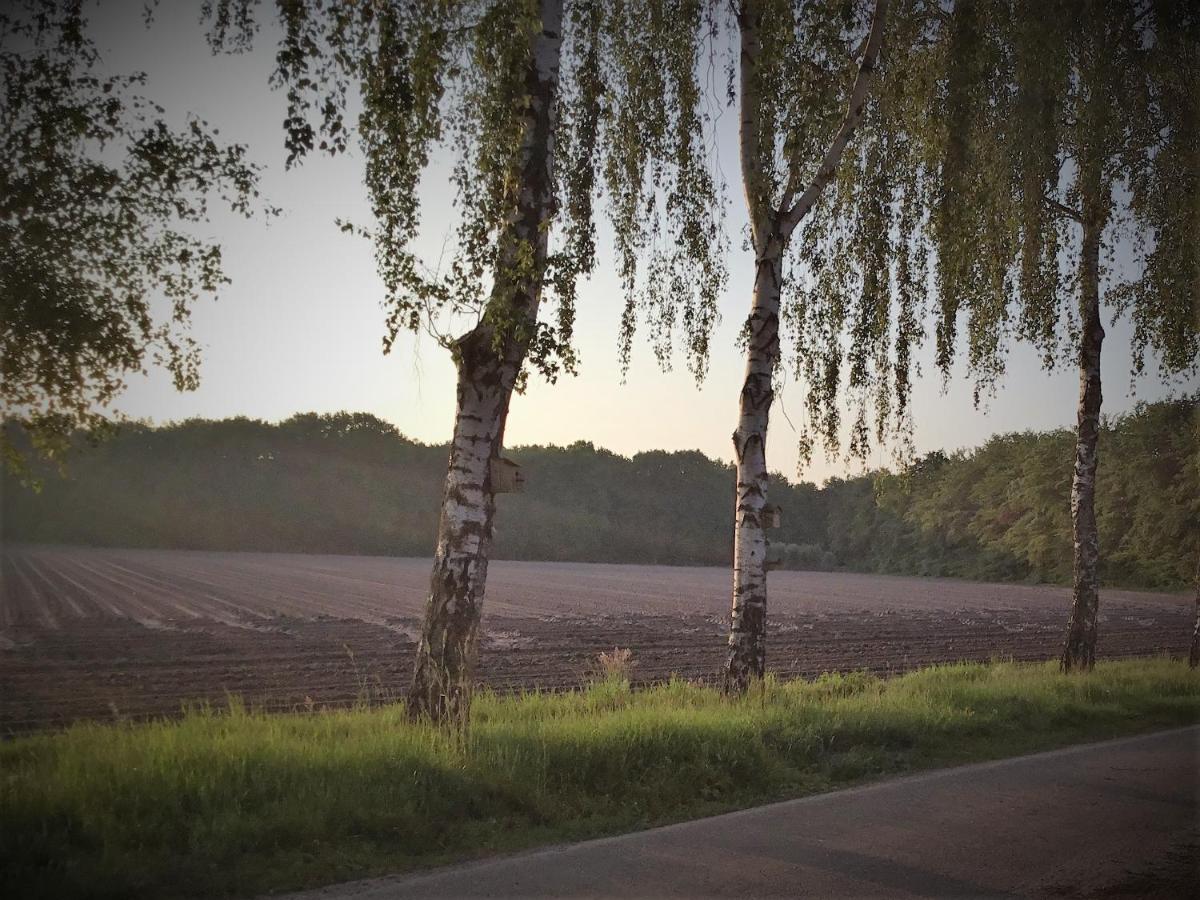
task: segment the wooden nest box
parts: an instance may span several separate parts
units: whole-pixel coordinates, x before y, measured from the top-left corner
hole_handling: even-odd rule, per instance
[[[781,507],[769,504],[764,507],[762,518],[763,527],[770,528],[780,528],[782,523]]]
[[[497,457],[490,460],[490,478],[493,493],[519,493],[524,491],[525,479],[518,464],[506,458]]]

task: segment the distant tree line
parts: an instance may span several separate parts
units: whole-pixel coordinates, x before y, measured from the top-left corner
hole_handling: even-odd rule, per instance
[[[113,546],[422,556],[428,553],[428,534],[436,527],[447,447],[414,442],[371,414],[298,415],[276,425],[249,419],[195,420],[158,427],[127,424],[113,437],[98,442],[79,432],[64,472],[42,468],[40,492],[7,475],[3,495],[2,535],[5,541]],[[928,453],[900,472],[883,471],[827,482],[823,488],[773,475],[772,499],[782,509],[782,526],[769,532],[773,565],[784,568],[833,569],[1015,581],[1071,582],[1070,501],[1072,430],[998,435],[976,450]],[[503,497],[508,510],[495,539],[499,558],[728,566],[732,547],[728,509],[734,490],[734,468],[697,452],[641,452],[630,459],[579,441],[569,447],[525,446],[509,451],[527,475],[526,492]],[[1149,404],[1106,422],[1100,441],[1111,476],[1098,484],[1097,510],[1105,545],[1102,574],[1106,583],[1162,589],[1187,585],[1195,569],[1194,548],[1200,540],[1200,396]]]

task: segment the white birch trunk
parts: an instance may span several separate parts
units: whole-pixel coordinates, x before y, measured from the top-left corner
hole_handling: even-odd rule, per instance
[[[773,379],[780,353],[779,334],[780,291],[782,276],[782,240],[773,235],[758,259],[752,311],[748,320],[749,344],[745,377],[739,399],[739,421],[733,436],[736,472],[733,605],[725,677],[725,691],[743,692],[752,678],[761,678],[765,670],[765,640],[767,593],[767,546],[765,513],[768,491],[766,444],[770,409],[774,398]]]
[[[1101,349],[1105,334],[1100,317],[1099,282],[1099,256],[1103,217],[1098,211],[1084,207],[1084,231],[1081,254],[1081,329],[1079,355],[1080,385],[1076,449],[1071,497],[1074,554],[1072,610],[1061,660],[1062,671],[1077,669],[1090,670],[1095,664],[1099,594],[1098,579],[1099,539],[1095,513],[1095,487],[1099,461],[1098,446],[1102,397],[1101,382]]]
[[[839,167],[842,155],[862,119],[882,41],[888,0],[876,0],[870,29],[842,123],[819,162],[812,182],[800,191],[801,160],[791,160],[777,209],[768,195],[769,171],[774,165],[774,135],[763,135],[755,74],[762,51],[762,12],[758,0],[744,0],[738,14],[740,41],[740,151],[742,175],[756,256],[756,271],[751,312],[747,321],[748,341],[746,373],[740,395],[738,424],[733,436],[736,476],[732,612],[724,681],[725,692],[743,693],[752,679],[764,676],[766,653],[767,571],[766,511],[768,494],[766,447],[770,410],[774,399],[773,378],[780,359],[779,322],[784,256],[792,231],[810,211]]]
[[[526,355],[538,315],[550,222],[554,212],[554,134],[561,42],[562,0],[541,0],[542,30],[535,34],[526,84],[530,99],[525,118],[518,178],[513,210],[500,236],[500,258],[488,310],[499,321],[517,320],[519,326],[506,329],[498,345],[488,318],[456,343],[457,407],[429,595],[408,700],[409,714],[465,724],[469,713],[472,680],[493,530],[495,499],[490,476],[490,461],[499,456],[513,387]],[[533,253],[532,277],[513,277],[524,248]]]

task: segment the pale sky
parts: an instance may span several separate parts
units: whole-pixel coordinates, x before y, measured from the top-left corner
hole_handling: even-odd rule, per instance
[[[427,442],[448,441],[453,424],[454,372],[447,353],[429,339],[400,337],[390,356],[382,355],[382,294],[369,241],[339,232],[335,218],[371,225],[358,150],[338,159],[316,156],[285,173],[282,141],[283,97],[266,85],[276,44],[267,30],[251,55],[212,57],[190,4],[162,4],[149,31],[141,24],[142,0],[107,2],[92,18],[108,67],[148,73],[147,95],[173,112],[192,111],[219,128],[224,139],[249,144],[252,157],[267,167],[262,186],[267,198],[285,212],[268,223],[215,215],[210,234],[221,242],[231,283],[216,302],[204,299],[195,307],[193,335],[203,345],[202,386],[193,393],[178,394],[162,371],[134,379],[116,408],[129,415],[158,421],[242,415],[276,421],[302,411],[367,411],[393,423],[408,437]],[[673,373],[660,373],[648,346],[637,346],[627,382],[622,385],[616,349],[622,298],[604,243],[597,273],[580,287],[577,328],[580,374],[551,386],[532,378],[527,394],[514,398],[506,433],[507,444],[566,444],[583,439],[625,455],[651,449],[695,449],[728,461],[744,362],[735,340],[748,309],[753,262],[739,240],[745,217],[742,196],[735,182],[729,191],[730,277],[706,381],[698,390],[681,361]],[[1013,348],[1005,382],[985,409],[973,409],[971,384],[959,376],[943,392],[929,340],[919,355],[923,370],[913,396],[917,451],[977,446],[994,433],[1073,425],[1078,379],[1071,366],[1048,376],[1028,348]],[[1129,325],[1107,317],[1103,364],[1106,414],[1127,410],[1138,399],[1150,400],[1196,387],[1195,380],[1164,386],[1153,371],[1138,381],[1135,397],[1130,394]],[[786,417],[797,423],[804,407],[797,385],[784,385],[772,415],[769,466],[794,479],[797,473],[797,441]],[[431,176],[421,246],[436,254],[448,229],[449,190]],[[860,465],[817,455],[802,477],[815,481],[859,471]],[[730,179],[736,175],[735,115],[728,113],[719,136],[722,166]],[[878,450],[870,463],[887,464],[888,453]]]

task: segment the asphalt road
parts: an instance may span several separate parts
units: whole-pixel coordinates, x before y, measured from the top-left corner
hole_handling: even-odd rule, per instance
[[[531,852],[407,876],[368,880],[295,895],[306,900],[388,900],[412,897],[748,897],[752,896],[955,897],[1040,896],[1047,897],[1200,896],[1200,726],[928,773],[613,838]]]

